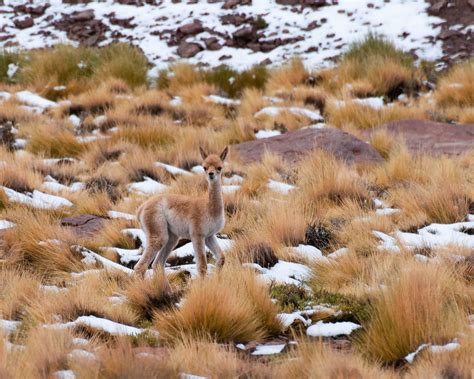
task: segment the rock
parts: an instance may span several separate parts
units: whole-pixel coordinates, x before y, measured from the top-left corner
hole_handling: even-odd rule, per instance
[[[373,163],[382,162],[383,160],[379,153],[370,145],[358,139],[350,134],[337,129],[328,128],[318,129],[308,128],[286,133],[278,136],[246,142],[232,146],[243,161],[247,163],[260,161],[263,155],[266,150],[281,156],[286,161],[293,163],[297,161],[314,150],[321,149],[333,154],[338,158],[344,160],[349,163]]]
[[[206,38],[204,41],[205,44],[207,49],[213,51],[214,51],[218,50],[222,48],[222,45],[219,43],[217,38],[215,37],[209,37],[211,38]]]
[[[451,155],[458,155],[470,150],[474,150],[474,124],[460,125],[442,123],[426,120],[405,120],[389,123],[381,126],[364,132],[367,137],[373,132],[380,129],[385,129],[390,133],[403,136],[409,149],[413,152],[421,152],[436,155],[440,155],[444,154]]]
[[[15,142],[15,138],[12,130],[13,128],[13,124],[11,121],[7,121],[1,124],[0,125],[0,144],[4,145],[8,150],[12,150]]]
[[[70,20],[75,22],[79,21],[81,22],[85,21],[89,21],[93,19],[94,17],[94,11],[91,9],[87,9],[89,10],[79,11],[73,12],[70,16]]]
[[[181,42],[177,50],[177,53],[180,57],[185,58],[189,58],[194,56],[198,53],[203,50],[201,46],[199,44],[193,43],[189,43],[185,41]]]
[[[118,18],[115,16],[115,12],[111,13],[113,14],[107,15],[109,16],[109,20],[111,24],[120,26],[124,28],[132,28],[136,26],[136,25],[132,23],[132,21],[134,18],[133,16],[129,18]]]
[[[325,0],[276,0],[276,3],[282,5],[288,5],[292,6],[299,5],[304,6],[319,7],[329,5],[329,3]]]
[[[44,14],[46,9],[51,5],[47,4],[43,4],[45,5],[34,6],[22,5],[16,6],[14,7],[14,11],[18,13],[25,13],[29,14],[33,17],[38,17]]]
[[[429,8],[430,12],[434,14],[439,14],[439,13],[443,7],[444,8],[447,4],[447,0],[441,0],[439,1],[438,1]]]
[[[239,5],[250,5],[252,4],[252,0],[226,0],[223,6],[222,5],[222,9],[232,9]]]
[[[472,8],[470,9],[474,10],[474,0],[468,0],[468,5]]]
[[[87,237],[93,235],[102,229],[104,225],[105,218],[93,215],[84,214],[82,215],[61,219],[61,226],[67,227],[71,229],[76,236],[81,237]]]
[[[185,35],[195,35],[201,33],[204,29],[200,21],[196,20],[195,20],[191,23],[189,23],[182,26],[178,28],[179,32]]]
[[[233,38],[236,39],[247,40],[251,40],[256,37],[256,33],[255,29],[251,26],[244,26],[233,33]]]
[[[23,18],[14,20],[14,24],[16,28],[21,29],[25,29],[30,27],[34,25],[34,22],[32,17],[27,17]]]

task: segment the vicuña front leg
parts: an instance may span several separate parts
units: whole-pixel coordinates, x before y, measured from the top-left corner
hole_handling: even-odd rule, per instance
[[[195,255],[196,262],[198,270],[200,276],[204,277],[206,275],[207,271],[207,261],[206,257],[205,250],[204,238],[200,236],[197,236],[192,238],[192,242]]]
[[[221,268],[225,262],[225,259],[221,249],[218,243],[217,237],[214,235],[211,236],[206,238],[205,243],[206,245],[216,257],[216,264],[218,268]]]

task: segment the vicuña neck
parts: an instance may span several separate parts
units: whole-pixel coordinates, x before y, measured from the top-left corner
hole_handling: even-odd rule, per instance
[[[209,208],[211,217],[216,217],[220,216],[223,212],[223,200],[220,180],[215,181],[209,184]]]

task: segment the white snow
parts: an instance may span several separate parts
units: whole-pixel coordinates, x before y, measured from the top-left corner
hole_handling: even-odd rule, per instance
[[[324,121],[323,117],[320,115],[319,111],[311,110],[305,108],[297,107],[278,107],[270,106],[262,109],[254,114],[254,117],[257,118],[264,116],[276,117],[281,112],[289,112],[297,115],[301,115],[306,117],[313,121]]]
[[[80,182],[76,182],[72,184],[69,186],[64,185],[58,182],[52,181],[45,181],[42,185],[42,189],[51,192],[55,193],[66,192],[76,192],[80,191],[84,189],[84,184]]]
[[[394,236],[402,243],[409,248],[426,247],[431,247],[431,248],[450,245],[462,246],[468,248],[474,248],[474,235],[470,235],[461,231],[474,228],[474,221],[468,221],[451,224],[432,224],[418,230],[418,233],[409,233],[397,231]]]
[[[59,370],[61,371],[57,371],[53,374],[53,378],[58,379],[75,379],[76,377],[73,371],[71,370]]]
[[[267,187],[273,191],[278,192],[285,195],[289,194],[290,192],[296,188],[294,185],[289,184],[282,182],[269,179],[267,185]]]
[[[282,352],[286,345],[287,344],[279,344],[271,345],[267,344],[269,345],[257,345],[255,349],[251,354],[252,355],[269,355],[278,354]]]
[[[389,215],[393,214],[398,213],[401,211],[400,209],[387,207],[388,208],[376,209],[376,215],[381,216],[385,215]]]
[[[74,204],[68,200],[64,198],[43,193],[37,190],[34,190],[33,193],[26,195],[18,192],[6,187],[2,187],[9,200],[10,201],[20,203],[31,206],[35,208],[44,209],[57,209],[63,207],[70,207]]]
[[[0,230],[2,230],[12,228],[17,225],[7,220],[0,220]]]
[[[14,76],[18,70],[19,66],[13,63],[11,63],[8,65],[7,74],[8,78],[11,80]]]
[[[280,313],[277,315],[278,317],[282,323],[285,330],[295,322],[300,320],[303,324],[303,325],[307,326],[311,325],[311,320],[308,320],[303,317],[302,318],[301,312],[297,311],[299,312],[287,313]]]
[[[243,266],[252,268],[262,275],[263,279],[268,283],[273,283],[290,284],[301,285],[304,281],[308,279],[310,274],[310,269],[306,265],[290,262],[280,260],[277,264],[269,269],[261,267],[261,266],[255,263],[244,263]]]
[[[262,129],[264,130],[260,130],[256,133],[255,134],[255,138],[260,139],[262,139],[276,136],[281,135],[281,132],[277,130],[266,130]]]
[[[163,167],[165,170],[174,175],[192,175],[191,173],[178,167],[163,163],[159,162],[157,162],[154,164],[160,167]]]
[[[152,179],[148,177],[144,177],[144,181],[132,183],[128,185],[128,191],[141,195],[149,195],[165,191],[169,187]]]
[[[79,127],[81,124],[81,120],[78,116],[74,115],[70,115],[72,116],[69,116],[69,121],[74,125],[72,126]]]
[[[103,318],[92,316],[80,316],[74,321],[69,322],[65,323],[59,323],[55,324],[45,325],[45,327],[56,329],[63,329],[68,328],[75,327],[79,325],[86,325],[90,327],[104,331],[113,335],[137,335],[143,332],[145,330],[138,328],[122,324]]]
[[[349,102],[355,103],[359,105],[366,106],[374,109],[378,109],[383,108],[384,104],[383,98],[381,97],[372,97],[368,98],[358,99],[359,98],[352,99],[348,102],[347,102],[343,100],[336,100],[334,104],[335,104],[336,107],[342,107],[346,106]]]
[[[227,98],[221,96],[213,95],[208,95],[210,96],[205,96],[204,98],[211,102],[227,106],[236,106],[240,105],[240,100],[238,100]]]
[[[110,211],[107,212],[107,214],[110,218],[119,219],[131,220],[130,221],[136,220],[136,216],[135,215],[123,212],[110,210]]]
[[[21,323],[20,321],[6,320],[0,319],[0,328],[3,329],[5,335],[7,336],[14,332],[20,327]]]
[[[317,337],[334,337],[340,335],[347,335],[351,334],[355,330],[361,328],[361,326],[357,324],[350,322],[345,322],[325,323],[322,321],[318,321],[317,323],[309,327],[306,332],[308,336]]]
[[[222,181],[224,185],[235,185],[242,184],[244,180],[244,179],[242,176],[235,174],[230,177],[231,178],[225,177],[222,180]]]
[[[50,100],[44,98],[30,91],[24,90],[25,91],[20,91],[15,94],[17,100],[31,107],[37,108],[43,111],[46,109],[57,106],[57,103]]]
[[[230,194],[235,192],[239,190],[240,189],[240,185],[222,185],[222,193],[225,194]]]
[[[452,351],[457,349],[461,346],[460,345],[457,341],[453,341],[444,345],[436,345],[428,344],[430,343],[420,345],[415,351],[405,356],[405,360],[409,363],[412,364],[416,356],[422,351],[426,349],[427,349],[432,353],[439,353]]]
[[[42,16],[36,17],[32,27],[21,30],[14,27],[12,6],[17,5],[17,1],[9,1],[4,8],[6,12],[0,14],[0,23],[11,38],[1,42],[0,48],[8,42],[26,49],[39,48],[59,43],[78,44],[68,38],[65,32],[46,26],[61,19],[61,13],[69,14],[86,8],[94,11],[95,18],[104,23],[111,30],[106,32],[104,44],[110,43],[114,32],[119,32],[124,36],[116,39],[138,45],[155,67],[149,76],[154,76],[171,61],[180,60],[176,46],[168,46],[169,32],[196,19],[202,22],[204,28],[219,33],[216,37],[222,45],[225,41],[225,36],[230,36],[241,27],[222,23],[219,18],[225,15],[240,13],[264,18],[269,26],[261,31],[264,35],[263,40],[270,40],[278,36],[289,38],[304,36],[304,40],[281,46],[267,53],[253,51],[247,48],[238,49],[225,46],[217,51],[202,51],[187,61],[193,64],[199,63],[215,67],[224,62],[239,71],[269,58],[275,66],[295,55],[300,56],[307,66],[328,66],[332,64],[329,59],[342,53],[349,45],[371,31],[386,35],[399,47],[407,51],[413,50],[422,59],[434,59],[442,57],[442,43],[434,38],[440,31],[441,18],[427,15],[428,3],[420,0],[416,1],[393,0],[386,2],[379,0],[342,1],[337,4],[314,9],[307,7],[293,11],[291,6],[278,5],[275,0],[254,0],[251,5],[240,6],[233,10],[223,10],[221,2],[213,3],[202,1],[194,3],[183,2],[175,4],[170,0],[164,0],[155,5],[144,4],[140,7],[119,4],[111,0],[66,6],[61,0],[50,0],[51,5]],[[124,28],[119,25],[113,25],[105,15],[113,12],[119,18],[132,18],[133,28]],[[195,36],[189,36],[186,41],[201,44],[211,34],[205,31]],[[317,22],[319,26],[311,30],[305,28],[312,22]],[[410,32],[408,39],[398,37],[404,32]],[[40,35],[41,30],[51,31],[49,35]],[[218,60],[224,55],[230,55],[228,60]],[[370,3],[375,4],[371,9],[366,6]],[[333,39],[326,36],[335,33]],[[81,62],[79,67],[84,67],[85,63]],[[321,22],[323,18],[328,22]]]
[[[347,248],[341,248],[329,254],[328,255],[327,257],[332,259],[336,259],[337,258],[345,255],[349,253],[349,249]]]
[[[325,257],[324,257],[321,251],[315,247],[310,245],[299,244],[297,247],[289,247],[285,249],[289,251],[300,256],[305,259],[309,261],[327,261],[329,260]]]
[[[142,229],[134,228],[126,228],[128,229],[123,229],[122,232],[125,235],[127,235],[136,240],[138,240],[137,239],[141,241],[142,246],[145,246],[146,244],[146,235]]]
[[[132,274],[133,270],[130,269],[112,261],[88,249],[81,246],[76,245],[71,247],[84,256],[82,261],[86,264],[93,264],[99,261],[103,265],[105,269],[114,269],[122,271],[128,274]]]

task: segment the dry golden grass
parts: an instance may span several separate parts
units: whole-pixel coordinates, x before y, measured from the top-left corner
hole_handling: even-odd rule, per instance
[[[286,91],[291,92],[294,87],[304,82],[308,75],[303,63],[300,59],[294,58],[285,66],[278,69],[271,73],[267,83],[266,88],[269,94],[275,94]]]
[[[462,285],[454,279],[453,274],[445,267],[435,264],[413,263],[400,270],[398,275],[387,281],[387,288],[381,291],[372,309],[370,321],[361,340],[361,348],[372,358],[386,362],[393,362],[403,358],[423,343],[445,343],[453,339],[462,328],[465,321],[465,314],[460,296],[464,293]]]
[[[301,209],[312,218],[318,215],[322,215],[327,208],[336,205],[340,205],[349,200],[355,201],[361,205],[369,205],[369,193],[363,180],[356,172],[340,161],[326,152],[319,151],[315,151],[308,156],[300,165],[298,169],[296,184],[299,190],[295,192],[295,200]]]
[[[325,120],[366,140],[363,129],[402,118],[424,118],[472,122],[472,105],[468,105],[470,63],[445,75],[432,96],[423,91],[416,97],[422,75],[405,56],[377,40],[345,56],[338,67],[309,73],[298,59],[277,70],[257,67],[239,74],[224,66],[210,73],[189,65],[175,65],[172,76],[161,75],[154,90],[142,85],[143,66],[134,74],[122,55],[114,62],[110,50],[90,66],[88,75],[78,75],[76,60],[99,51],[58,47],[51,57],[53,63],[62,57],[67,61],[56,74],[41,51],[32,61],[45,75],[28,78],[29,89],[55,99],[71,100],[40,115],[29,113],[14,99],[1,104],[0,121],[14,120],[18,138],[28,139],[27,150],[13,151],[0,147],[0,184],[24,192],[40,189],[48,174],[66,186],[79,181],[86,186],[77,192],[61,191],[59,195],[73,202],[73,207],[59,210],[36,210],[10,201],[0,188],[0,219],[14,222],[16,227],[0,230],[0,319],[21,321],[20,329],[7,337],[10,342],[27,348],[7,350],[0,329],[0,378],[51,378],[56,370],[71,369],[78,378],[157,377],[178,377],[183,373],[213,377],[371,377],[464,377],[470,373],[473,338],[464,315],[473,311],[471,248],[453,245],[412,250],[400,244],[399,255],[380,250],[376,230],[393,236],[397,230],[412,231],[430,222],[461,222],[473,209],[474,153],[445,157],[411,154],[403,143],[383,129],[372,134],[370,141],[386,160],[375,166],[348,165],[325,152],[314,152],[301,162],[289,164],[276,155],[264,154],[262,162],[250,165],[241,162],[232,146],[223,175],[244,177],[240,190],[224,195],[226,223],[223,233],[234,241],[223,269],[210,272],[205,279],[194,279],[184,270],[169,275],[172,294],[167,294],[160,273],[146,279],[81,261],[83,256],[69,247],[80,244],[119,264],[121,258],[111,247],[135,249],[138,243],[121,232],[125,228],[138,228],[137,220],[107,219],[102,230],[83,238],[60,226],[60,218],[84,214],[106,216],[111,209],[133,214],[146,197],[128,192],[127,184],[150,177],[169,186],[165,193],[204,195],[208,186],[204,174],[174,175],[155,164],[160,161],[189,170],[202,162],[199,146],[210,152],[254,138],[255,129],[299,129],[312,121],[285,111],[275,117],[254,118],[254,113],[267,106],[324,109]],[[250,359],[234,345],[239,342],[265,342],[266,338],[303,330],[294,326],[284,333],[276,312],[299,310],[325,303],[343,311],[333,319],[357,321],[364,327],[350,338],[353,348],[344,353],[333,351],[323,343],[298,338],[298,345],[289,345],[290,353],[262,359]],[[306,264],[313,274],[300,286],[266,284],[258,273],[241,265],[250,261],[270,270],[280,260]],[[135,337],[118,337],[83,325],[70,331],[47,331],[41,325],[71,321],[82,315],[98,316],[146,330]],[[406,370],[384,368],[425,342],[444,343],[458,337],[461,347],[456,351],[435,355],[424,350]],[[303,243],[316,245],[325,255],[344,247],[348,254],[315,262],[287,248]],[[409,96],[379,110],[354,104],[352,98],[383,95],[388,100],[401,90]],[[240,98],[242,104],[229,107],[207,101],[210,93]],[[270,179],[296,186],[287,196],[267,187]],[[384,216],[376,215],[375,197],[401,212]],[[90,135],[97,133],[108,138],[79,144],[75,134]],[[82,358],[71,350],[84,349],[96,355],[94,359]],[[76,161],[43,161],[48,157],[74,156]],[[79,116],[83,124],[75,129],[69,119],[71,113]],[[11,93],[25,89],[24,84],[0,88]],[[88,345],[79,345],[72,337],[89,337]],[[178,95],[183,101],[176,107],[169,102]],[[57,92],[50,86],[64,84],[67,90]],[[108,120],[99,126],[96,117],[104,115]],[[337,108],[335,100],[346,100],[346,106]],[[420,263],[417,253],[427,256],[429,261]],[[318,314],[312,322],[329,316]],[[277,96],[282,102],[275,102],[268,96]],[[236,83],[227,81],[235,73]],[[83,276],[70,274],[88,270]]]
[[[396,104],[391,107],[385,107],[378,109],[348,101],[343,106],[339,106],[333,103],[329,102],[327,108],[327,117],[328,123],[334,126],[345,130],[358,129],[364,129],[373,128],[384,124],[390,122],[407,119],[426,119],[428,116],[424,109],[416,107],[410,107],[401,106]]]
[[[434,94],[437,104],[442,107],[456,106],[461,107],[470,107],[474,106],[474,60],[470,60],[462,64],[456,65],[441,79],[438,87]]]
[[[47,157],[55,158],[72,157],[76,157],[84,151],[84,145],[77,140],[72,132],[65,127],[60,125],[45,125],[39,126],[37,125],[32,131],[27,146],[27,150],[35,154],[43,155]],[[54,135],[54,139],[50,137]]]
[[[335,350],[323,345],[323,342],[311,342],[307,340],[300,340],[298,343],[298,349],[291,353],[288,361],[283,364],[276,376],[278,378],[286,378],[292,376],[320,379],[327,378],[353,378],[384,379],[397,378],[398,376],[394,371],[388,370],[384,370],[376,365],[372,365],[366,362],[360,354],[349,354]]]
[[[185,296],[184,302],[179,309],[156,314],[156,325],[164,341],[170,343],[187,338],[208,339],[224,342],[231,341],[248,342],[254,340],[259,340],[281,331],[281,325],[276,316],[276,309],[265,290],[264,284],[259,282],[252,272],[238,267],[226,265],[222,271],[204,279],[193,282]],[[220,288],[219,292],[214,290]]]

